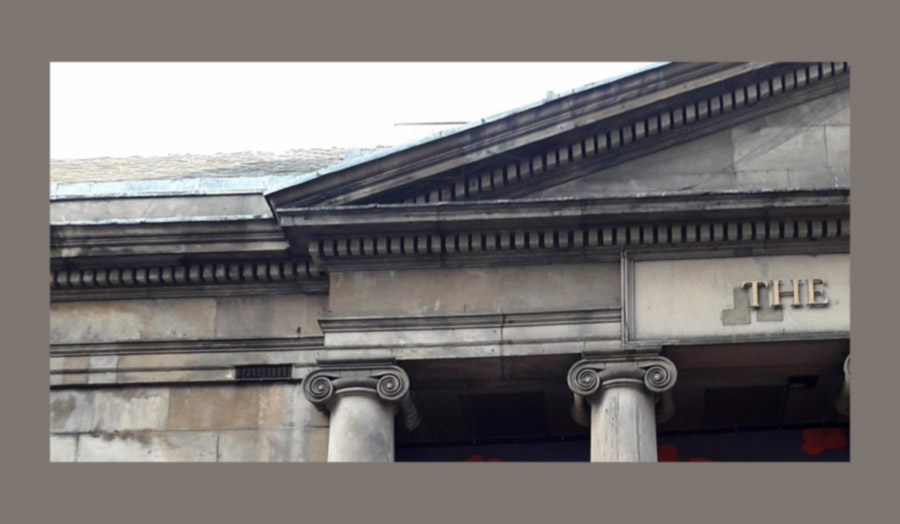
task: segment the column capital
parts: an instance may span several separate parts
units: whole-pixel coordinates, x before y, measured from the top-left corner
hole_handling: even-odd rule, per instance
[[[323,364],[311,371],[303,380],[302,386],[305,397],[319,409],[330,410],[331,403],[342,393],[354,391],[366,391],[389,403],[394,403],[399,406],[404,426],[412,432],[422,420],[410,394],[410,382],[407,373],[401,368],[388,362],[355,362],[353,363],[333,363]]]
[[[665,357],[654,356],[644,357],[611,357],[587,358],[575,363],[569,370],[567,378],[569,388],[578,396],[586,397],[595,393],[603,387],[611,386],[619,381],[628,380],[642,383],[650,392],[657,393],[665,392],[673,387],[677,378],[677,370],[673,362]]]
[[[674,415],[674,405],[669,391],[674,385],[677,378],[677,369],[669,359],[658,356],[620,357],[589,357],[575,363],[570,369],[567,376],[568,386],[575,396],[572,412],[573,419],[580,424],[590,427],[590,419],[587,404],[594,395],[603,388],[628,385],[641,386],[656,397],[656,417],[659,422],[664,422]]]

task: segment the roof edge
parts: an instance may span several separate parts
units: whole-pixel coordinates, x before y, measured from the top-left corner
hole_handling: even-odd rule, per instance
[[[377,192],[481,161],[490,156],[541,141],[570,130],[576,120],[582,126],[599,121],[700,88],[704,88],[772,66],[775,62],[714,62],[710,63],[665,63],[636,72],[586,86],[555,98],[496,115],[442,134],[338,165],[317,172],[300,183],[267,192],[266,196],[273,208],[294,204],[305,205],[335,203],[348,204]]]

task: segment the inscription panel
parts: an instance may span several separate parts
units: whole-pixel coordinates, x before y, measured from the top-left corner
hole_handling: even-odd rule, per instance
[[[634,261],[631,274],[632,290],[630,337],[635,340],[666,340],[711,337],[715,338],[750,335],[789,335],[811,333],[830,333],[850,330],[850,260],[847,254],[803,255],[717,259]]]

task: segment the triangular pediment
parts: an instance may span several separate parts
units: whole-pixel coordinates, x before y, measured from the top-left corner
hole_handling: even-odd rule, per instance
[[[748,63],[668,64],[488,120],[444,136],[381,154],[375,158],[324,172],[299,184],[266,195],[274,209],[379,203],[392,204],[508,199],[580,198],[719,191],[752,191],[758,189],[806,189],[849,186],[849,75],[846,63]]]
[[[722,192],[753,192],[767,190],[809,190],[850,186],[849,90],[843,90],[716,131],[650,152],[645,151],[631,159],[619,159],[588,161],[582,166],[575,165],[530,186],[511,191],[509,196],[525,199],[625,197],[635,195]]]

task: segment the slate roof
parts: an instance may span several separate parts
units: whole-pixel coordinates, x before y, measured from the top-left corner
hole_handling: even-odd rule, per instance
[[[50,160],[51,199],[110,196],[180,194],[199,194],[267,192],[304,183],[315,178],[399,152],[543,105],[550,101],[572,95],[665,65],[658,63],[646,67],[558,94],[549,94],[545,99],[401,145],[362,149],[325,148],[292,150],[282,153],[245,152],[210,155],[171,155],[155,157],[139,157]]]
[[[226,177],[310,173],[373,150],[352,150],[335,148],[299,149],[279,153],[263,152],[241,152],[206,155],[187,154],[150,157],[133,157],[50,160],[50,183],[91,182],[219,177]]]
[[[210,193],[208,194],[262,192],[287,180],[294,182],[328,167],[372,154],[389,147],[384,146],[370,149],[324,148],[298,149],[282,152],[238,152],[209,155],[183,154],[149,157],[110,157],[83,159],[50,159],[51,199],[107,195],[111,196]]]

